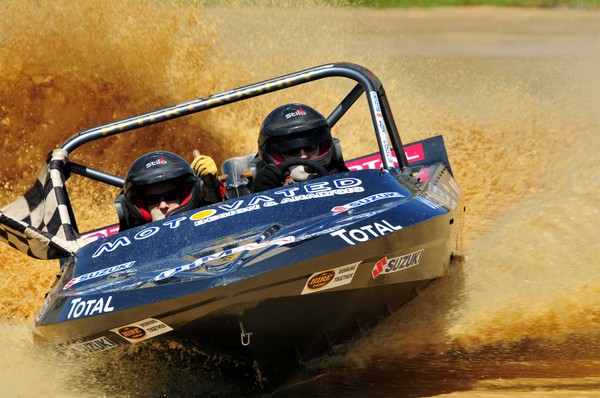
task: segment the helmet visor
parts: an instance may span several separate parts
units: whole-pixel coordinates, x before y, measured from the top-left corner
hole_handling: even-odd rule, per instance
[[[147,195],[145,197],[146,202],[149,206],[153,206],[158,204],[162,201],[170,202],[175,200],[179,201],[180,195],[180,189],[173,189],[162,193]]]
[[[289,158],[302,157],[313,159],[318,158],[325,154],[329,151],[330,147],[329,143],[331,138],[329,127],[323,126],[316,129],[301,132],[292,136],[273,138],[268,142],[267,151],[273,158],[279,162]]]

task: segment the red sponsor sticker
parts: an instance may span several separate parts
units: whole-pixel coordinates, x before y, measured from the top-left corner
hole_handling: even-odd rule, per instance
[[[387,258],[385,257],[383,258],[377,262],[372,270],[372,277],[375,278],[382,272],[383,272],[383,268],[387,263]]]
[[[372,155],[346,162],[346,166],[351,170],[381,169],[382,165],[381,156],[377,153]],[[404,147],[408,162],[411,163],[423,160],[425,156],[422,143],[414,144]],[[398,166],[394,151],[392,151],[392,156],[394,156],[394,166]]]
[[[405,153],[407,157],[408,162],[410,163],[418,161],[423,160],[425,157],[422,144],[418,143],[420,144],[416,144],[405,147]]]
[[[99,240],[115,234],[118,233],[119,229],[119,225],[117,224],[118,225],[113,225],[85,234],[82,236],[84,239],[95,240]]]

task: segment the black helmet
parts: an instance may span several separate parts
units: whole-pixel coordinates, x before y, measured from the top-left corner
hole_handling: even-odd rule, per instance
[[[128,170],[124,185],[124,201],[132,216],[140,221],[128,224],[139,225],[152,219],[143,195],[143,187],[155,183],[173,180],[181,187],[180,205],[171,215],[201,206],[202,201],[201,196],[201,180],[197,178],[188,162],[174,153],[163,151],[157,151],[143,155],[135,161]]]
[[[334,151],[333,141],[329,125],[325,117],[313,108],[303,104],[294,103],[281,106],[273,110],[265,119],[260,129],[258,140],[258,154],[260,159],[268,163],[278,164],[285,160],[285,154],[296,151],[304,147],[318,148],[318,154],[311,159],[320,165],[329,169]]]

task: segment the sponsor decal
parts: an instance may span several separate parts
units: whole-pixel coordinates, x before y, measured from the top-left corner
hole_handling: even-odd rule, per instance
[[[208,210],[203,210],[198,212],[194,214],[190,217],[190,220],[195,221],[207,218],[215,214],[216,212],[216,210],[212,209],[206,209]]]
[[[272,246],[280,246],[295,242],[296,240],[294,236],[287,236],[281,238],[259,243],[255,242],[240,246],[220,252],[208,255],[200,258],[191,263],[167,270],[163,272],[154,278],[154,281],[159,281],[173,276],[178,273],[192,270],[199,267],[203,264],[212,260],[220,259],[237,253],[256,250]]]
[[[378,126],[381,133],[385,133],[386,131],[385,123],[384,122],[381,114],[378,114]]]
[[[114,311],[114,309],[111,305],[112,296],[108,296],[105,301],[104,297],[97,299],[83,300],[80,298],[73,299],[70,303],[70,309],[67,318],[70,319],[74,319],[79,318],[83,316],[90,316],[98,314],[110,312]]]
[[[288,119],[299,116],[305,116],[306,114],[306,112],[301,108],[299,108],[296,112],[292,112],[285,115],[285,118]]]
[[[335,272],[330,270],[331,271],[325,271],[311,277],[308,281],[306,286],[310,289],[314,290],[319,289],[325,286],[331,282],[335,276]]]
[[[380,117],[382,117],[381,112],[381,110],[377,94],[375,91],[371,91],[370,93],[371,99],[372,100],[376,115]]]
[[[136,262],[134,261],[129,262],[110,267],[79,276],[72,279],[63,287],[63,291],[69,288],[75,284],[79,282],[96,278],[106,275],[129,268]]]
[[[341,286],[346,285],[351,283],[360,262],[361,261],[328,270],[314,273],[309,277],[301,294],[308,294]]]
[[[423,149],[423,145],[420,143],[416,144],[415,144],[405,147],[404,149],[408,162],[410,163],[418,161],[425,159],[424,151]]]
[[[75,353],[80,354],[88,354],[96,352],[108,350],[117,347],[118,345],[106,337],[104,336],[93,340],[82,342],[70,344],[68,348]]]
[[[347,162],[346,165],[351,171],[373,169],[382,169],[382,163],[380,154],[374,154]],[[413,163],[419,161],[424,160],[425,156],[422,144],[420,143],[403,147],[409,163]],[[398,161],[393,149],[391,153],[392,157],[393,165],[398,167]]]
[[[406,196],[397,192],[386,192],[384,193],[378,193],[362,199],[343,205],[337,206],[331,209],[332,212],[337,213],[341,213],[349,210],[355,208],[360,207],[379,200],[390,198],[403,198]]]
[[[127,246],[131,244],[130,240],[127,236],[123,236],[118,238],[113,242],[107,242],[102,244],[96,251],[92,256],[93,259],[101,255],[105,252],[111,252],[122,246]],[[141,230],[134,235],[134,240],[143,240],[151,237],[158,233],[161,227],[155,226],[151,226]],[[179,223],[183,218],[178,218],[164,223],[163,225],[171,225],[171,228],[173,228],[174,223]]]
[[[246,207],[214,215],[208,216],[203,216],[196,213],[189,218],[193,220],[196,220],[194,224],[196,226],[202,225],[211,222],[225,218],[244,213],[260,209],[260,205],[254,205]],[[243,203],[241,201],[237,203]],[[216,210],[213,211],[216,213]]]
[[[296,196],[287,198],[283,198],[280,203],[282,204],[296,202],[300,201],[326,197],[330,197],[336,195],[343,195],[355,193],[359,193],[364,192],[364,187],[350,187],[348,188],[342,188],[329,191],[306,194]]]
[[[372,275],[374,279],[381,274],[386,274],[395,272],[403,270],[417,265],[420,263],[423,251],[423,249],[398,257],[388,259],[387,256],[383,258],[376,263],[372,270]]]
[[[167,164],[167,162],[165,158],[163,157],[161,157],[156,160],[151,162],[146,163],[145,166],[146,168],[150,168],[154,166]]]
[[[131,242],[128,237],[125,236],[117,238],[114,242],[107,242],[102,244],[96,251],[92,256],[93,259],[101,255],[105,252],[111,252],[115,250],[121,246],[127,246],[131,244]]]
[[[82,235],[82,238],[93,241],[103,239],[107,237],[115,234],[119,232],[119,225],[114,225],[101,229]]]
[[[135,323],[122,326],[111,330],[113,332],[132,343],[136,343],[168,332],[174,329],[158,319],[149,318]]]
[[[219,212],[215,209],[203,210],[196,213],[189,218],[198,226],[225,218],[261,209],[263,207],[270,207],[283,204],[334,196],[341,195],[364,192],[364,188],[360,186],[362,181],[356,178],[340,178],[330,182],[326,181],[290,186],[281,188],[274,192],[273,197],[265,195],[258,195],[252,198],[248,203],[243,199],[235,201],[229,204],[225,204],[218,206]]]
[[[137,326],[126,326],[118,329],[118,334],[127,339],[134,340],[138,340],[142,339],[146,336],[146,332],[141,328]]]
[[[372,238],[376,238],[398,230],[402,229],[402,226],[395,226],[385,220],[381,220],[381,222],[374,222],[373,224],[362,226],[358,228],[348,230],[344,229],[341,229],[329,234],[333,236],[339,237],[350,245],[354,245],[357,243],[362,243],[367,241]]]
[[[184,216],[181,217],[175,218],[174,218],[166,220],[162,225],[167,226],[168,226],[172,229],[174,229],[178,228],[181,224],[181,222],[188,218]]]
[[[375,117],[376,117],[379,140],[382,145],[383,153],[385,157],[387,163],[390,167],[394,165],[397,160],[393,155],[393,151],[388,139],[387,132],[380,105],[376,91],[371,91],[370,96],[373,107],[375,111]]]

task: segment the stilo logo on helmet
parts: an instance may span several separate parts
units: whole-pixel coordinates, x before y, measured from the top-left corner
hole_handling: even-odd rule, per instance
[[[154,161],[147,163],[146,163],[145,167],[148,168],[158,165],[162,165],[167,164],[166,158],[162,157]]]
[[[305,116],[306,114],[306,112],[301,108],[300,108],[295,112],[289,113],[284,116],[286,117],[284,118],[289,119],[293,117],[300,116]]]

